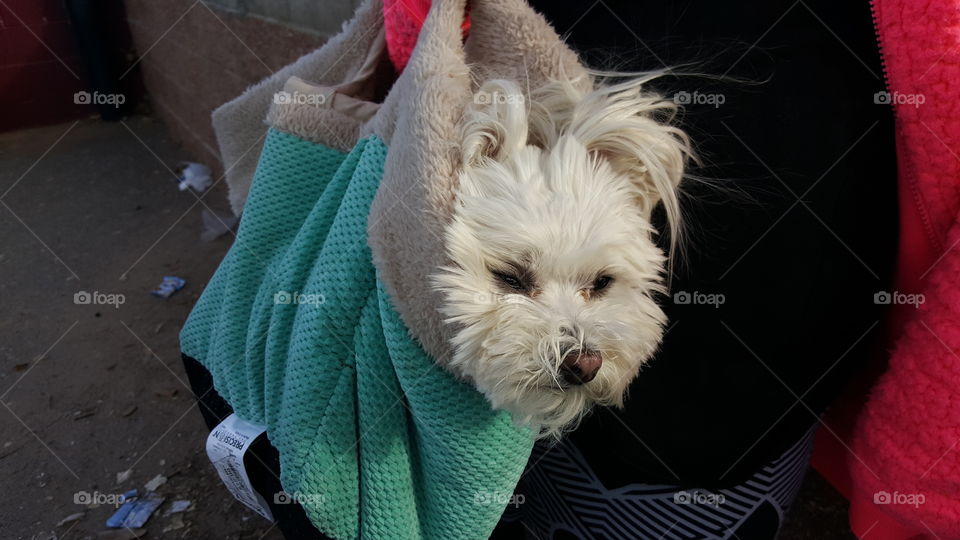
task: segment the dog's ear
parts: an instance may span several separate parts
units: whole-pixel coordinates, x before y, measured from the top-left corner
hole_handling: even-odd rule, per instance
[[[631,178],[639,192],[637,204],[647,218],[658,203],[663,202],[671,235],[671,245],[678,240],[681,228],[681,217],[678,187],[684,175],[686,164],[693,155],[690,139],[683,131],[672,124],[678,106],[657,94],[644,92],[642,86],[648,79],[642,78],[596,89],[588,93],[572,107],[568,118],[564,122],[563,131],[580,141],[590,153],[607,162],[615,171]]]
[[[633,179],[641,194],[640,206],[648,214],[658,202],[664,202],[669,218],[678,218],[677,190],[692,152],[690,141],[683,131],[671,124],[677,109],[676,104],[656,94],[644,93],[641,86],[645,80],[641,79],[600,88],[588,94],[573,109],[566,131],[583,144],[589,152],[604,160],[616,171]]]
[[[482,85],[474,95],[472,102],[465,110],[461,136],[463,165],[467,168],[479,165],[486,159],[501,161],[512,153],[524,147],[527,143],[527,112],[525,98],[520,88],[516,83],[505,80],[490,80]]]

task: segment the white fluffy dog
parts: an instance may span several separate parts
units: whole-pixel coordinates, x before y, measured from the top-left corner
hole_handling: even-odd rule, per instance
[[[622,406],[627,386],[659,346],[666,317],[652,296],[663,291],[666,256],[656,245],[649,215],[659,201],[664,204],[671,234],[671,252],[679,234],[678,186],[691,151],[687,136],[671,124],[676,104],[643,90],[646,77],[581,93],[573,84],[557,82],[536,90],[527,98],[515,82],[494,79],[483,84],[464,116],[462,136],[463,167],[459,180],[458,204],[445,240],[451,264],[432,278],[444,297],[443,315],[454,328],[454,355],[446,367],[474,384],[496,408],[508,410],[520,424],[539,426],[541,437],[556,436],[573,427],[594,404]]]

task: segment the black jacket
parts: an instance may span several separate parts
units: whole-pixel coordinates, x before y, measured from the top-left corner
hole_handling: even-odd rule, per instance
[[[625,410],[597,410],[571,436],[608,488],[639,482],[719,487],[741,481],[801,438],[871,353],[881,330],[874,294],[888,288],[896,250],[896,175],[892,112],[889,105],[875,103],[875,94],[886,89],[868,3],[824,0],[731,3],[714,1],[658,2],[538,0],[532,2],[592,67],[623,70],[648,70],[677,65],[680,71],[706,73],[715,77],[668,77],[658,81],[659,90],[688,104],[681,123],[693,138],[706,165],[691,172],[713,180],[718,188],[691,181],[685,206],[691,237],[683,267],[674,274],[672,292],[690,295],[662,300],[671,322],[660,351],[632,385]],[[723,295],[723,304],[703,304],[711,295]]]

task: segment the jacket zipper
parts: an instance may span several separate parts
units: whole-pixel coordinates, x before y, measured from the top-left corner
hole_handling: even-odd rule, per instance
[[[890,87],[886,61],[886,55],[883,40],[880,32],[879,7],[878,5],[880,0],[870,0],[870,8],[875,36],[879,51],[884,91],[890,93]],[[893,107],[895,114],[896,112],[896,107]]]

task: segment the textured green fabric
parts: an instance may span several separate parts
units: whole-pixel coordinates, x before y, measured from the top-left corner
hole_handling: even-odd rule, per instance
[[[181,333],[182,352],[199,360],[212,373],[216,389],[243,419],[266,425],[270,439],[280,452],[283,489],[302,502],[311,520],[322,532],[337,538],[485,538],[491,533],[522,471],[531,450],[534,433],[514,426],[506,413],[495,413],[475,389],[454,379],[433,363],[408,333],[377,278],[366,239],[368,211],[382,175],[387,148],[378,137],[364,138],[349,155],[270,129],[236,240],[195,307]]]

